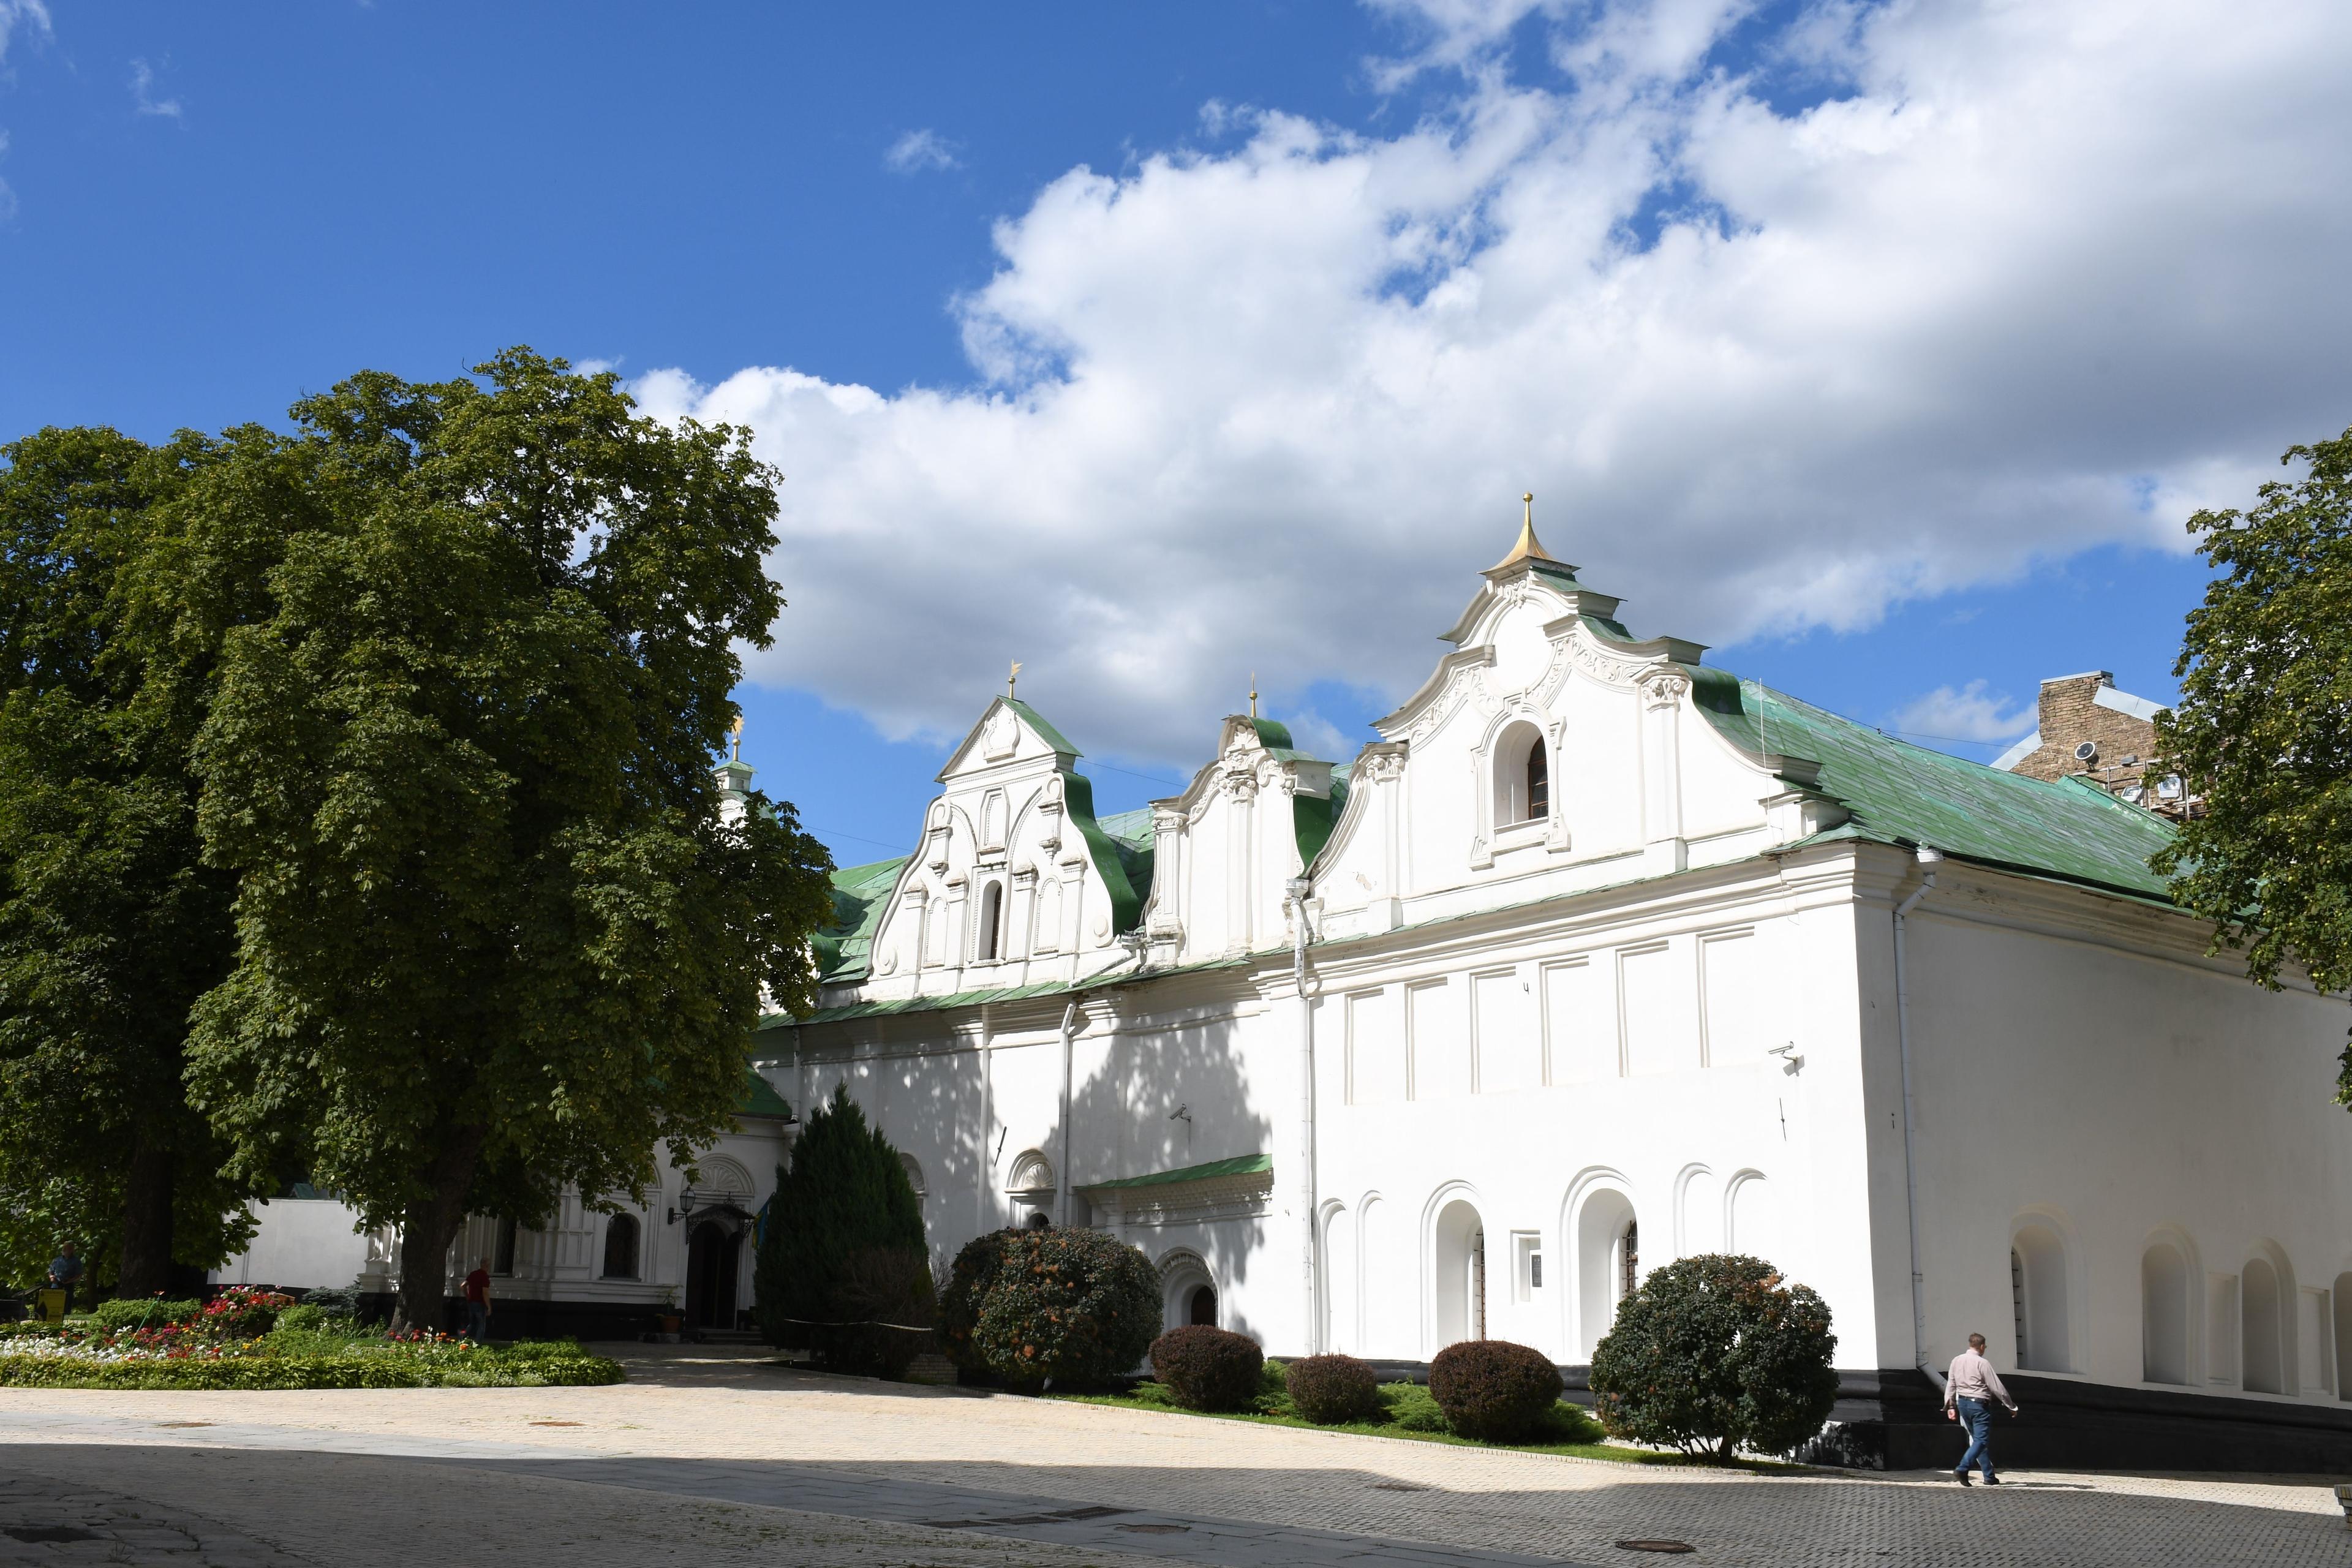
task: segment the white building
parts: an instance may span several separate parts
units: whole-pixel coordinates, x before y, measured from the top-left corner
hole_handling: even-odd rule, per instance
[[[1721,1248],[1765,1256],[1824,1295],[1835,1315],[1849,1448],[1901,1464],[1957,1456],[1927,1376],[1981,1330],[2029,1414],[2002,1441],[2016,1463],[2060,1458],[2315,1468],[2352,1459],[2351,1353],[2352,1122],[2331,1100],[2346,1013],[2297,980],[2263,993],[2165,900],[2145,860],[2171,830],[2157,816],[2081,783],[2036,781],[1916,748],[1704,665],[1698,645],[1629,635],[1617,605],[1543,552],[1529,527],[1474,595],[1429,679],[1348,765],[1306,756],[1277,722],[1233,716],[1187,790],[1144,811],[1097,821],[1075,746],[1024,702],[998,699],[948,763],[912,855],[843,872],[821,1011],[766,1025],[757,1048],[784,1098],[805,1109],[843,1083],[919,1169],[938,1259],[988,1228],[1060,1218],[1113,1230],[1161,1265],[1171,1321],[1212,1317],[1286,1354],[1328,1348],[1411,1364],[1468,1335],[1515,1339],[1578,1368],[1643,1268]]]
[[[843,1083],[909,1161],[940,1270],[966,1239],[1009,1223],[1097,1225],[1138,1245],[1162,1268],[1170,1321],[1217,1321],[1286,1355],[1326,1348],[1403,1364],[1478,1334],[1526,1342],[1580,1373],[1629,1286],[1661,1260],[1719,1249],[1765,1256],[1832,1305],[1845,1382],[1839,1441],[1864,1462],[1950,1463],[1959,1447],[1927,1376],[1980,1330],[2028,1414],[2000,1438],[2008,1459],[2315,1469],[2351,1463],[2352,1121],[2331,1100],[2346,1013],[2296,978],[2263,993],[2166,900],[2145,861],[2172,830],[2158,816],[2078,781],[2039,781],[1923,751],[1702,664],[1697,644],[1630,636],[1611,599],[1542,552],[1529,526],[1474,595],[1430,678],[1349,764],[1306,756],[1278,722],[1235,715],[1182,795],[1099,820],[1074,745],[1025,702],[996,700],[949,762],[909,856],[840,872],[820,1010],[763,1024],[752,1050],[769,1083],[802,1112]],[[515,1241],[516,1284],[551,1303],[635,1302],[686,1278],[694,1225],[668,1194],[624,1231],[641,1278],[604,1277],[612,1222],[568,1210],[556,1235]],[[751,1189],[724,1208],[752,1211],[771,1186],[781,1130],[772,1118],[724,1151]]]

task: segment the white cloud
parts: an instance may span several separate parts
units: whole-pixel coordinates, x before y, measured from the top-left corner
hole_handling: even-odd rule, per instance
[[[5,62],[8,49],[17,28],[23,26],[27,35],[47,38],[53,36],[50,15],[43,0],[0,0],[0,62]]]
[[[1709,66],[1706,46],[1739,12],[1716,0],[1611,5],[1552,30],[1550,48],[1579,68],[1552,90],[1469,69],[1446,116],[1380,138],[1261,111],[1228,151],[1169,150],[1116,177],[1073,169],[996,228],[999,270],[956,308],[978,385],[884,393],[786,368],[749,368],[711,387],[658,372],[636,384],[651,407],[746,422],[789,479],[773,568],[793,603],[754,674],[862,710],[891,734],[961,732],[1011,657],[1025,660],[1023,690],[1090,750],[1193,761],[1253,668],[1279,710],[1320,679],[1402,695],[1427,671],[1443,628],[1513,534],[1520,489],[1534,489],[1546,542],[1626,603],[1631,625],[1722,644],[1782,629],[1868,627],[1895,601],[1993,580],[2105,542],[2186,547],[2180,521],[2199,503],[2244,500],[2284,447],[2352,420],[2341,346],[2352,333],[2352,299],[2337,283],[2352,227],[2338,153],[2352,141],[2352,6],[2143,1],[1811,9],[1759,46],[1759,59],[1850,84],[1849,95],[1796,112],[1775,110],[1761,81]],[[1489,48],[1528,8],[1461,4]],[[1664,192],[1681,218],[1640,235]]]
[[[151,94],[155,74],[143,58],[131,60],[131,89],[136,115],[181,118],[182,107],[176,99],[154,100]]]
[[[956,145],[929,128],[907,131],[885,153],[883,161],[886,168],[895,173],[905,174],[961,167]]]
[[[1908,703],[1895,715],[1894,728],[1903,734],[1926,738],[1992,743],[2012,740],[2035,728],[2038,708],[2030,705],[2019,709],[2008,694],[1987,694],[1985,681],[1978,679],[1957,689],[1945,685]]]

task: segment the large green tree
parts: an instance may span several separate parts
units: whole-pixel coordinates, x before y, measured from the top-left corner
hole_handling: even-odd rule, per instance
[[[439,1320],[446,1254],[468,1212],[540,1219],[567,1183],[596,1200],[644,1193],[660,1143],[689,1151],[717,1137],[739,1100],[762,990],[785,1007],[810,1000],[806,937],[830,911],[824,852],[778,804],[726,815],[710,769],[732,719],[739,646],[765,647],[782,603],[761,563],[772,539],[775,476],[752,458],[746,431],[641,418],[616,382],[517,348],[458,380],[424,385],[370,372],[294,405],[292,434],[232,430],[194,468],[174,504],[171,547],[149,555],[140,598],[206,697],[193,754],[206,859],[236,879],[235,968],[197,1005],[188,1082],[247,1173],[299,1164],[379,1222],[403,1226],[401,1307],[412,1322]]]
[[[35,1273],[60,1239],[75,1239],[132,1295],[166,1289],[172,1266],[210,1267],[240,1247],[251,1231],[240,1188],[222,1176],[223,1150],[181,1086],[191,1005],[227,973],[232,948],[227,878],[200,864],[194,782],[186,760],[198,712],[152,680],[150,653],[128,632],[128,586],[184,475],[185,443],[157,451],[107,428],[49,428],[0,448],[0,1256],[17,1278]]]
[[[2252,510],[2199,510],[2187,525],[2217,574],[2189,620],[2179,664],[2182,700],[2157,721],[2161,754],[2202,805],[2153,864],[2171,878],[2174,900],[2215,923],[2215,946],[2243,949],[2250,978],[2275,989],[2282,964],[2297,963],[2323,991],[2352,989],[2352,429],[2336,438],[2289,449],[2281,461],[2305,468],[2301,479],[2263,483]],[[2337,1098],[2352,1106],[2352,1047],[2347,1048]]]

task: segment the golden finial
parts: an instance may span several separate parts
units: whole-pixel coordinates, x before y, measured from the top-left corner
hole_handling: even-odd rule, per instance
[[[1258,694],[1255,685],[1255,679],[1254,670],[1251,675],[1249,698],[1250,703],[1250,716],[1254,719],[1258,716]]]
[[[1007,700],[1014,699],[1018,675],[1023,667],[1019,660],[1010,661],[1007,687]]]
[[[1532,491],[1523,492],[1525,510],[1521,532],[1510,552],[1488,571],[1498,571],[1512,565],[1524,559],[1555,561],[1537,540],[1532,521]]]
[[[740,747],[744,726],[744,718],[739,710],[729,730],[732,738],[732,762],[740,763]]]

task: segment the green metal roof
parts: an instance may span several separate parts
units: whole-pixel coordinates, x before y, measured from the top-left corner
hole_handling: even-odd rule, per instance
[[[1007,698],[1007,705],[1030,724],[1051,748],[1076,756],[1084,754],[1061,731],[1029,704],[1019,700]]]
[[[759,1072],[747,1067],[744,1097],[737,1109],[737,1115],[787,1120],[793,1116],[791,1108]]]
[[[908,856],[902,857],[835,870],[833,874],[834,921],[813,939],[821,982],[860,974],[866,970],[874,931]]]
[[[1808,759],[1821,763],[1815,788],[1846,805],[1859,835],[1895,844],[1927,845],[1962,858],[2167,900],[2167,881],[2149,869],[2147,858],[2171,840],[2175,829],[2162,818],[2082,781],[2041,781],[1910,744],[1723,670],[1685,664],[1695,683],[1695,700],[1717,730],[1745,751]]]
[[[1264,1152],[1239,1156],[1172,1170],[1097,1183],[1077,1184],[1078,1190],[1127,1189],[1206,1180],[1220,1177],[1272,1172],[1272,1158]]]

